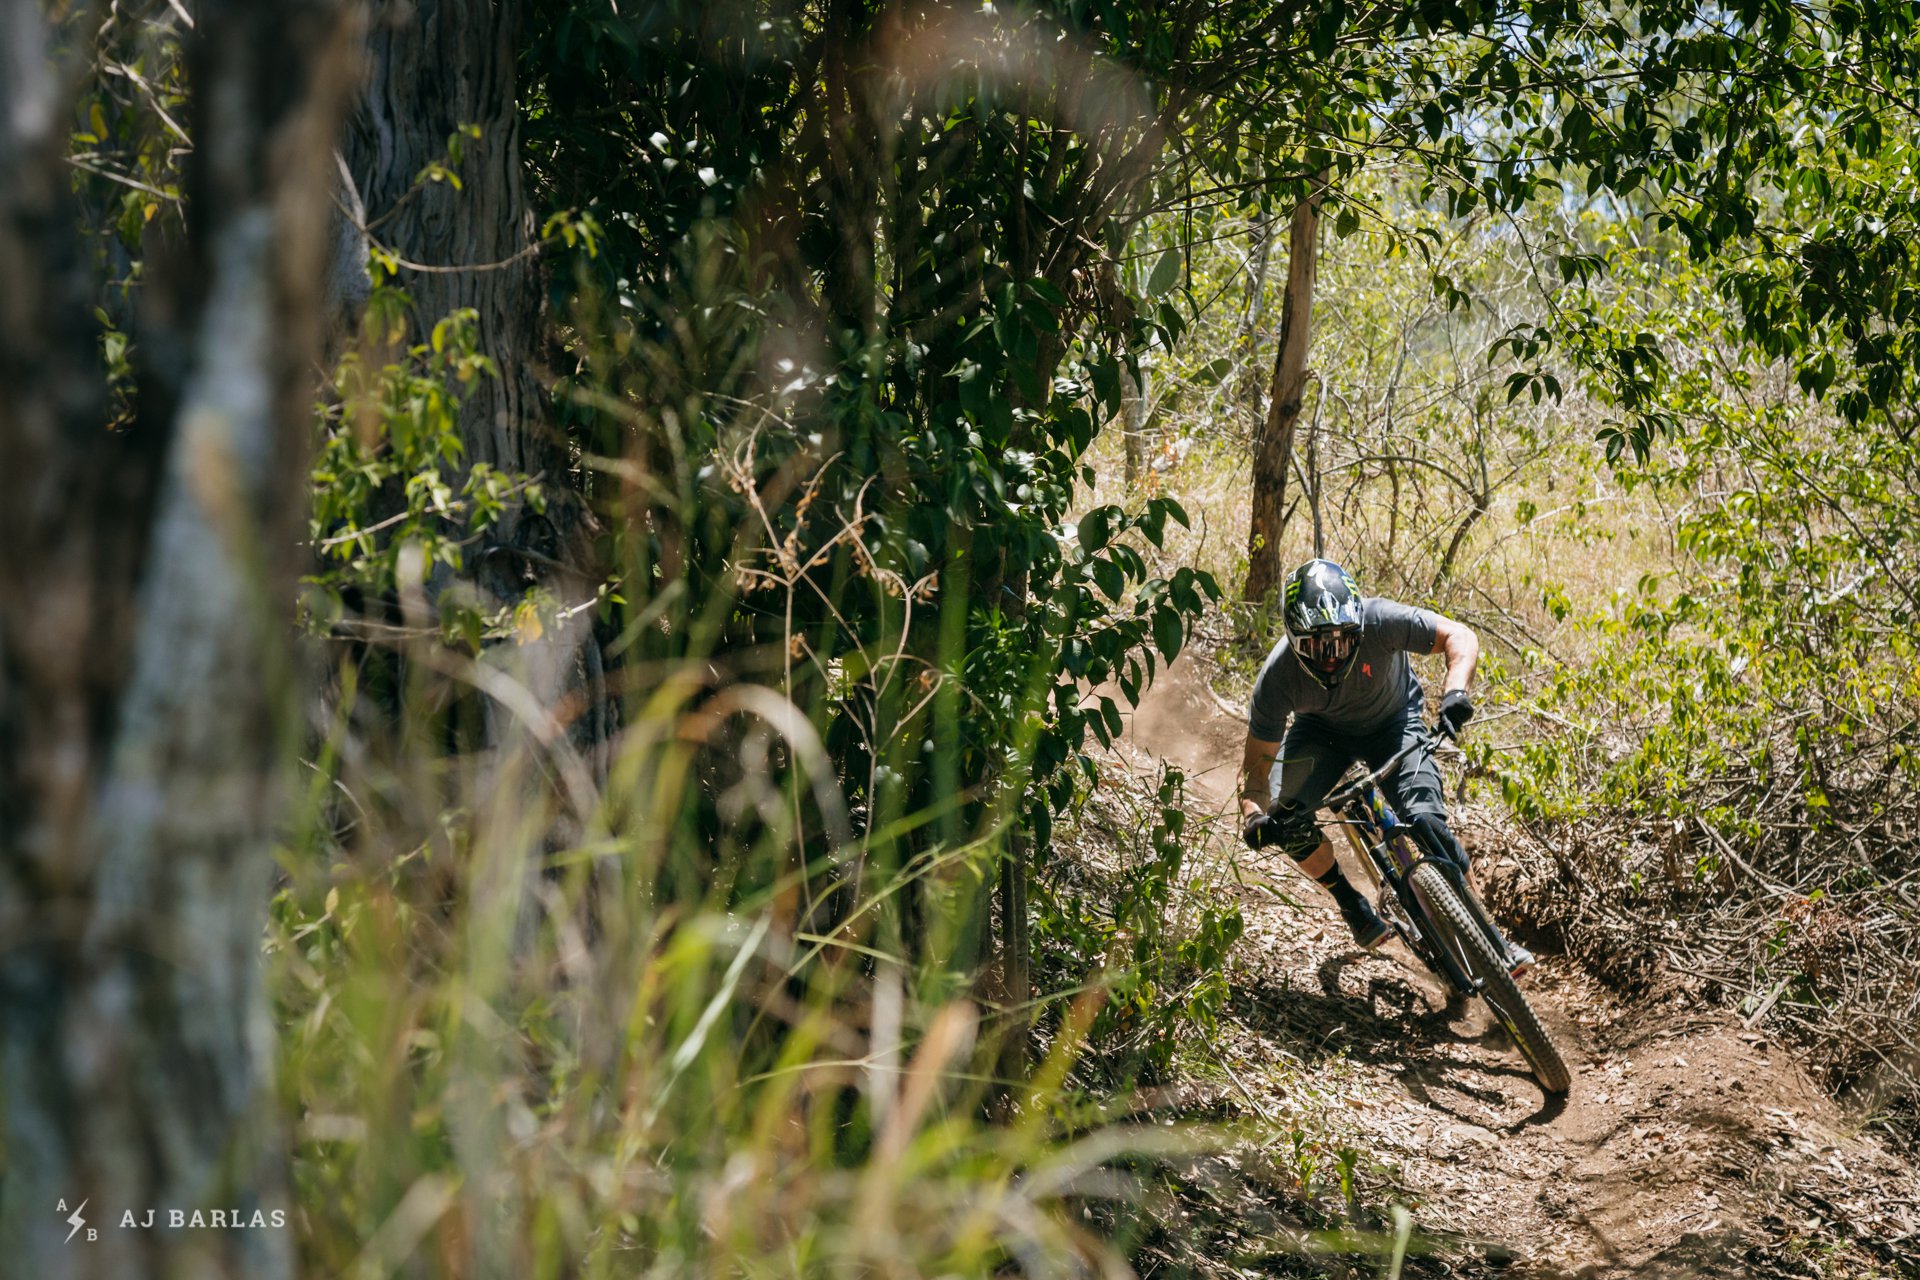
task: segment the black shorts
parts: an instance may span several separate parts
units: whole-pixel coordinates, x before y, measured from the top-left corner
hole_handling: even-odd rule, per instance
[[[1279,846],[1290,854],[1303,857],[1319,844],[1319,832],[1313,813],[1356,760],[1376,769],[1409,744],[1414,748],[1395,771],[1380,783],[1390,804],[1404,821],[1424,813],[1445,820],[1444,784],[1433,756],[1433,742],[1423,723],[1419,707],[1411,707],[1406,714],[1371,730],[1355,733],[1337,733],[1312,720],[1296,719],[1287,731],[1269,781],[1270,809],[1283,826]]]

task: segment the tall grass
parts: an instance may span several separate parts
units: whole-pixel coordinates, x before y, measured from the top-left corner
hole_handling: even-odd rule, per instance
[[[346,679],[318,760],[310,806],[290,841],[268,941],[281,1035],[280,1079],[295,1132],[300,1234],[313,1275],[987,1275],[1014,1264],[1030,1275],[1125,1274],[1124,1257],[1067,1207],[1128,1190],[1101,1170],[1117,1156],[1185,1147],[1195,1140],[1155,1126],[1082,1132],[1061,1107],[1060,1083],[1080,1050],[1094,1001],[1065,1012],[1031,1081],[995,1080],[995,1010],[973,999],[928,997],[939,985],[874,944],[871,924],[916,881],[941,877],[961,896],[992,852],[993,834],[865,884],[849,918],[829,935],[809,933],[784,906],[806,874],[795,868],[751,894],[666,897],[659,885],[715,878],[706,848],[652,827],[648,804],[666,801],[690,768],[692,712],[634,726],[610,771],[636,796],[625,824],[590,813],[587,841],[558,849],[549,836],[559,799],[535,736],[516,731],[485,757],[422,752],[433,725],[390,725]]]

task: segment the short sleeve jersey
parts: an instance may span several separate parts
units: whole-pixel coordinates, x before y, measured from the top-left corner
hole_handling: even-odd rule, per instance
[[[1376,729],[1421,705],[1424,694],[1407,654],[1432,652],[1438,619],[1431,611],[1369,596],[1362,601],[1364,632],[1353,667],[1339,685],[1329,691],[1312,678],[1297,659],[1284,636],[1268,655],[1256,678],[1249,713],[1249,736],[1265,741],[1280,741],[1290,715],[1336,734],[1354,734]]]

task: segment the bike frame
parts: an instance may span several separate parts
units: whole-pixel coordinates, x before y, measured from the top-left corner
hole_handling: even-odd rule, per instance
[[[1409,745],[1380,767],[1332,793],[1321,807],[1332,813],[1376,883],[1392,888],[1412,931],[1390,918],[1390,922],[1414,951],[1464,996],[1478,996],[1482,983],[1466,973],[1450,950],[1434,941],[1430,910],[1411,885],[1411,872],[1424,862],[1437,866],[1453,886],[1480,929],[1498,945],[1498,934],[1461,869],[1449,858],[1436,856],[1419,848],[1411,826],[1400,819],[1377,785],[1396,770],[1416,747]]]

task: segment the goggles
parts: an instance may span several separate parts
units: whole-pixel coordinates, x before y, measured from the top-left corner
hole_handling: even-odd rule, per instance
[[[1358,632],[1351,630],[1329,630],[1304,634],[1295,638],[1295,645],[1301,657],[1314,664],[1325,664],[1343,662],[1353,654],[1359,639]]]

